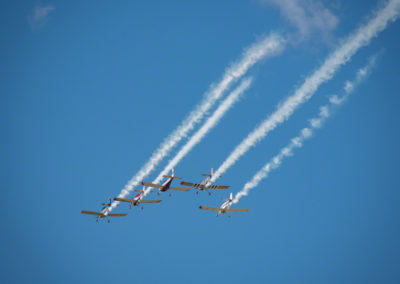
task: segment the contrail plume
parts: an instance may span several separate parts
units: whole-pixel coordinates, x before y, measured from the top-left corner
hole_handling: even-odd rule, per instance
[[[188,141],[180,150],[153,182],[157,184],[161,181],[164,175],[168,174],[168,172],[178,164],[205,136],[208,132],[218,124],[220,120],[225,114],[240,98],[243,93],[250,87],[252,82],[252,78],[248,78],[243,80],[237,88],[232,91],[229,95],[218,107],[214,112],[201,127]],[[146,196],[150,191],[150,187],[145,192]]]
[[[148,161],[142,167],[127,183],[118,196],[122,198],[126,197],[146,176],[150,174],[166,155],[168,155],[172,148],[195,127],[195,125],[201,121],[204,116],[210,109],[224,94],[227,89],[247,72],[251,67],[262,59],[276,55],[284,48],[285,41],[279,34],[272,34],[261,39],[245,50],[240,60],[232,64],[225,72],[221,80],[216,84],[211,85],[210,90],[206,92],[202,101],[189,115],[162,143],[159,147],[152,155]],[[118,206],[119,202],[113,202],[109,211]]]
[[[242,190],[236,194],[233,202],[236,203],[244,196],[248,195],[251,189],[257,186],[265,178],[267,178],[272,170],[279,168],[285,158],[292,156],[294,148],[301,148],[305,140],[311,138],[314,133],[314,131],[322,127],[325,122],[334,112],[338,108],[344,103],[350,94],[354,91],[355,87],[361,83],[370,73],[376,62],[377,54],[376,56],[371,57],[368,64],[363,68],[359,69],[353,82],[347,81],[344,85],[344,94],[340,97],[334,95],[329,98],[329,103],[321,107],[318,116],[310,119],[308,127],[302,129],[297,137],[294,137],[289,144],[285,147],[260,170],[256,173],[250,181],[246,183]]]
[[[271,131],[284,121],[288,119],[299,106],[311,98],[321,84],[331,79],[337,70],[343,65],[348,62],[355,53],[363,46],[368,45],[372,38],[376,37],[378,33],[384,30],[390,22],[394,21],[399,17],[400,11],[400,0],[389,0],[383,8],[378,11],[367,23],[359,28],[344,41],[325,61],[320,68],[307,78],[301,87],[297,89],[293,95],[286,99],[282,105],[279,105],[275,112],[268,117],[245,138],[231,153],[218,169],[213,177],[212,182],[219,176],[226,172],[234,163],[252,147],[260,141]]]

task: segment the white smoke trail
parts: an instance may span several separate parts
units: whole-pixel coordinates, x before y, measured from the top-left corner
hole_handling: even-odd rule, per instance
[[[253,146],[254,146],[279,124],[288,119],[295,110],[302,104],[310,99],[321,84],[331,79],[335,73],[341,66],[349,61],[353,55],[357,52],[359,48],[368,44],[372,38],[377,36],[379,32],[383,31],[387,26],[389,22],[394,21],[399,17],[400,11],[400,0],[389,0],[383,8],[378,11],[375,16],[344,41],[325,61],[322,66],[309,77],[305,81],[301,87],[291,96],[272,114],[265,120],[242,141],[231,153],[228,157],[218,169],[211,181],[214,182],[216,178],[224,173],[243,155]]]
[[[229,95],[218,107],[202,126],[188,141],[180,150],[174,158],[169,161],[168,165],[164,169],[153,182],[156,184],[160,182],[164,176],[182,160],[193,148],[196,145],[203,139],[208,132],[218,124],[220,120],[231,107],[239,100],[241,96],[250,86],[252,82],[252,78],[248,78],[243,80],[237,88],[229,94]],[[145,196],[150,192],[151,188],[147,188],[144,194]]]
[[[225,71],[223,76],[219,83],[211,86],[209,91],[205,94],[202,101],[189,115],[164,141],[160,146],[152,155],[146,164],[144,164],[137,174],[131,178],[122,190],[118,197],[123,198],[127,196],[144,178],[152,172],[155,168],[177,143],[191,131],[197,123],[199,123],[207,112],[223,95],[228,88],[241,77],[255,64],[264,58],[271,57],[278,54],[284,48],[285,42],[281,36],[276,34],[271,34],[252,45],[245,51],[241,59],[232,65]],[[120,203],[116,201],[112,203],[109,212]]]
[[[277,169],[285,158],[292,156],[294,149],[302,147],[304,141],[311,137],[313,135],[314,131],[322,127],[325,121],[333,114],[335,110],[343,104],[350,94],[354,91],[355,87],[361,83],[370,73],[375,64],[378,55],[375,56],[371,57],[367,65],[363,68],[359,69],[353,82],[346,81],[344,87],[344,94],[340,97],[334,95],[329,98],[329,104],[320,107],[319,115],[309,120],[310,124],[308,127],[302,129],[299,135],[291,140],[291,141],[286,147],[282,148],[278,155],[274,157],[260,170],[256,173],[250,181],[246,183],[242,190],[238,192],[235,196],[233,203],[237,203],[243,196],[247,196],[249,194],[250,190],[257,186],[263,179],[267,177],[272,170]]]

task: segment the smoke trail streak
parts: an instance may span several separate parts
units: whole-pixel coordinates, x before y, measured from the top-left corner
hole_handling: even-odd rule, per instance
[[[147,175],[149,175],[162,160],[171,151],[174,146],[194,128],[196,124],[200,122],[209,109],[220,99],[228,88],[239,79],[255,64],[264,58],[271,57],[278,54],[284,48],[285,42],[281,36],[276,34],[271,34],[252,45],[245,51],[241,59],[237,62],[233,64],[225,71],[223,76],[217,85],[211,85],[210,89],[204,96],[203,100],[175,130],[170,134],[142,167],[127,183],[118,196],[122,198],[126,197]],[[109,212],[120,203],[116,201],[112,203]]]
[[[173,159],[171,159],[169,163],[153,182],[156,184],[160,182],[164,176],[182,160],[205,136],[208,132],[218,124],[220,120],[231,107],[240,99],[242,94],[249,88],[252,82],[252,78],[248,78],[243,80],[237,88],[229,94],[229,95],[219,106],[212,115],[207,120],[202,126],[188,141],[181,149]],[[150,192],[151,188],[147,188],[144,194],[145,196]]]
[[[294,148],[301,148],[306,139],[311,138],[315,130],[321,128],[325,122],[346,100],[360,83],[363,82],[370,73],[375,64],[378,55],[371,57],[367,65],[363,68],[359,69],[353,82],[346,81],[344,85],[344,94],[340,97],[334,95],[329,98],[329,104],[320,107],[320,111],[317,117],[311,118],[309,121],[310,125],[307,127],[302,129],[297,137],[294,137],[289,144],[285,147],[260,170],[255,174],[251,180],[244,185],[243,189],[236,194],[233,203],[238,203],[241,198],[248,195],[251,189],[257,186],[263,179],[268,177],[270,172],[275,169],[279,168],[285,158],[292,156]]]
[[[374,17],[348,37],[325,61],[321,67],[305,80],[302,86],[295,91],[294,95],[290,96],[282,105],[247,136],[231,153],[218,169],[211,181],[214,182],[216,178],[224,173],[243,155],[252,147],[262,140],[269,132],[276,128],[278,124],[282,123],[289,118],[298,107],[312,97],[321,84],[331,79],[337,70],[343,65],[348,62],[355,53],[363,46],[369,44],[370,40],[378,35],[378,33],[384,30],[390,22],[394,21],[399,17],[400,11],[400,0],[389,0],[385,6],[376,13]]]

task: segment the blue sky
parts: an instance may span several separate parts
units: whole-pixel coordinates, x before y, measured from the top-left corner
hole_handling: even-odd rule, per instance
[[[248,71],[255,81],[244,96],[223,118],[220,123],[175,168],[176,175],[190,181],[201,181],[201,174],[219,166],[239,142],[315,71],[344,38],[369,19],[375,10],[386,2],[378,1],[285,1],[299,4],[294,11],[274,1],[202,1],[195,3],[143,1],[139,2],[25,1],[21,3],[2,2],[0,68],[1,168],[1,185],[3,191],[0,280],[5,283],[101,283],[126,281],[136,283],[399,283],[398,267],[400,263],[399,230],[399,124],[400,93],[399,21],[392,23],[349,61],[282,125],[238,161],[217,183],[230,184],[233,193],[238,192],[249,179],[317,114],[320,106],[327,103],[329,96],[342,93],[344,81],[353,79],[357,70],[366,65],[369,57],[382,52],[372,74],[361,84],[343,107],[307,142],[236,206],[250,208],[248,213],[216,217],[214,213],[198,210],[199,205],[219,206],[230,191],[216,192],[212,195],[178,192],[171,197],[163,193],[161,204],[149,204],[142,210],[121,204],[114,212],[128,212],[128,217],[99,223],[91,216],[81,215],[80,210],[99,210],[101,202],[118,195],[127,182],[141,167],[162,142],[202,99],[211,84],[217,82],[231,63],[240,58],[243,50],[265,35],[275,32],[288,40],[285,50],[279,55],[259,63]],[[153,180],[184,143],[180,143],[146,180]],[[305,12],[306,17],[296,18],[293,12]],[[315,15],[324,10],[322,21]]]

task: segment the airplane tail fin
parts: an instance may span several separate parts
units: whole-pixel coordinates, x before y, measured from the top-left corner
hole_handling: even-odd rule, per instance
[[[222,198],[222,200],[227,201],[232,201],[233,199],[232,193],[230,193],[230,197],[228,198]]]
[[[206,176],[212,178],[214,176],[214,172],[212,167],[211,169],[211,173],[209,174],[202,174],[202,176]],[[222,176],[217,176],[217,178],[220,178]]]
[[[146,189],[146,187],[147,186],[143,185],[141,192],[144,193]],[[150,191],[148,192],[153,192],[150,188]]]
[[[101,203],[101,205],[105,206],[109,206],[110,205],[112,201],[111,197],[109,197],[108,202],[109,203]]]
[[[135,192],[144,193],[146,188],[145,185],[143,185],[142,190],[136,190],[138,189],[134,190]],[[149,192],[153,192],[151,189]]]
[[[174,170],[172,167],[171,171],[171,175],[170,176],[166,175],[163,175],[164,178],[180,179],[183,179],[180,177],[178,177],[174,175]]]

